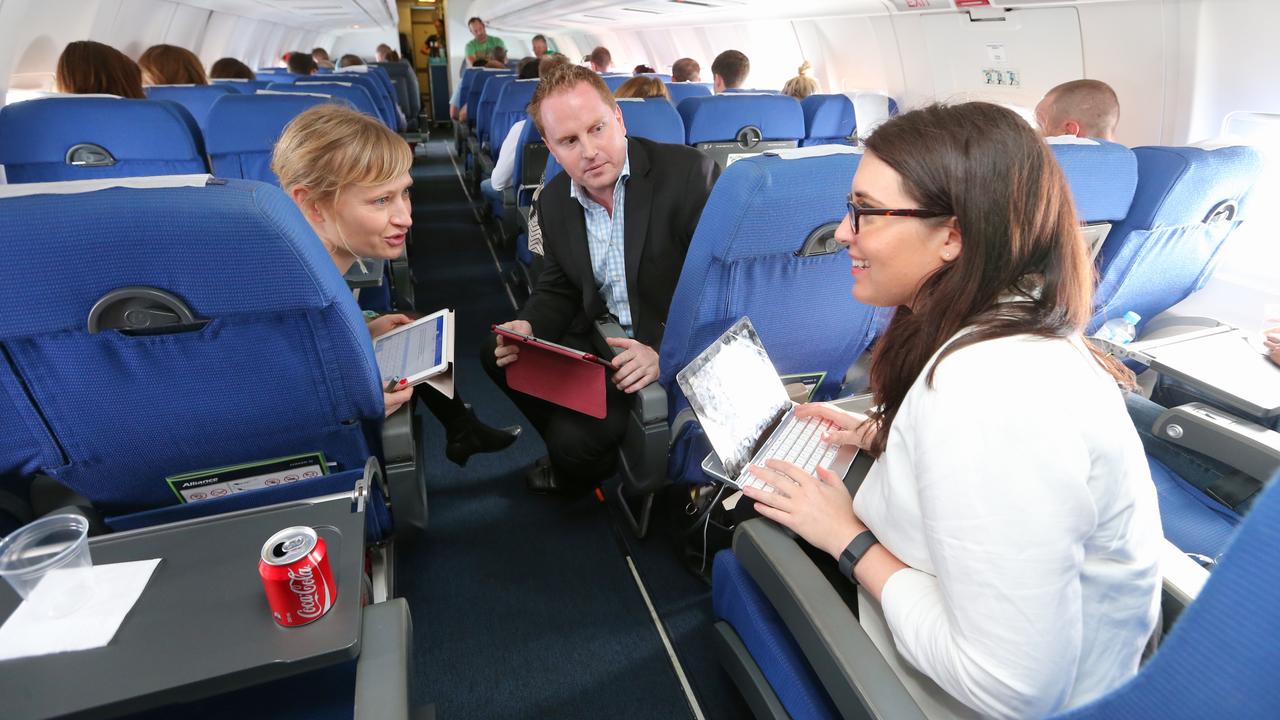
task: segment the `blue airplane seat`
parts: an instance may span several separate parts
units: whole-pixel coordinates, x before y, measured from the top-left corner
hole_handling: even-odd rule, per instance
[[[1148,463],[1153,481],[1157,489],[1162,525],[1165,536],[1171,543],[1183,551],[1216,560],[1221,556],[1230,543],[1242,519],[1240,515],[1217,502],[1173,472],[1157,459],[1148,456]]]
[[[268,92],[274,93],[297,94],[327,97],[334,101],[344,102],[353,108],[385,123],[378,110],[376,105],[365,88],[338,82],[328,84],[312,83],[308,85],[294,84],[283,84],[273,83],[268,88]]]
[[[390,78],[406,118],[408,131],[415,132],[419,130],[419,117],[422,111],[420,86],[416,71],[408,62],[402,62],[374,63],[372,66],[381,68]]]
[[[1095,315],[1088,328],[1091,333],[1109,319],[1133,310],[1142,317],[1138,333],[1151,319],[1205,285],[1215,269],[1219,254],[1235,228],[1244,220],[1247,209],[1244,202],[1260,172],[1263,160],[1255,150],[1240,145],[1209,150],[1195,147],[1141,147],[1133,149],[1138,161],[1138,186],[1130,211],[1124,220],[1114,226],[1099,254],[1100,279],[1095,298]]]
[[[713,90],[710,84],[687,82],[665,82],[666,86],[670,96],[672,104],[678,107],[683,100],[689,97],[707,97],[713,95]]]
[[[487,143],[500,148],[504,136],[493,138],[490,131],[492,126],[494,113],[498,98],[506,87],[516,81],[516,75],[506,75],[491,79],[485,86],[482,91],[476,107],[477,118],[476,129],[476,136],[482,144]]]
[[[0,161],[9,184],[196,173],[207,172],[203,139],[194,119],[183,106],[168,101],[79,96],[57,96],[15,103],[0,108]]]
[[[854,107],[851,100],[843,94],[814,94],[801,100],[801,105],[804,116],[806,132],[800,146],[806,146],[828,144],[856,144],[850,139],[855,129]]]
[[[255,80],[231,79],[212,79],[210,83],[228,87],[242,94],[254,94],[258,90],[265,90],[272,82],[283,82],[275,77]]]
[[[331,89],[346,88],[363,90],[369,98],[373,109],[372,114],[383,122],[388,127],[395,130],[397,126],[396,117],[374,79],[354,74],[335,74],[324,78],[313,76],[298,79],[292,86],[297,90],[303,92],[313,92],[327,93]]]
[[[133,513],[161,508],[185,513],[164,477],[181,473],[320,450],[338,471],[360,469],[380,446],[383,412],[379,375],[364,320],[348,288],[297,208],[278,188],[254,181],[171,178],[165,188],[113,187],[131,180],[96,180],[74,185],[13,187],[0,195],[0,222],[10,250],[10,270],[0,282],[10,307],[0,314],[0,347],[24,393],[7,393],[35,450],[21,460],[21,471],[46,474],[92,502],[113,523]],[[33,277],[52,278],[50,282],[31,283]]]
[[[222,84],[212,85],[162,85],[148,86],[144,89],[149,99],[172,101],[186,108],[202,131],[207,130],[207,120],[210,108],[217,99],[225,95],[237,93],[237,91]]]
[[[1252,720],[1275,717],[1280,700],[1272,669],[1280,664],[1280,649],[1273,640],[1280,631],[1280,617],[1273,598],[1280,585],[1280,490],[1268,486],[1231,541],[1196,598],[1183,611],[1157,651],[1126,684],[1084,705],[1052,716],[1053,720],[1133,720],[1212,717],[1229,710],[1230,717]],[[758,672],[771,697],[763,700],[759,685],[752,689],[759,703],[780,705],[791,718],[842,718],[830,694],[782,616],[732,549],[718,553],[713,564],[713,604],[722,661],[738,681],[744,670]],[[872,718],[891,717],[867,708],[868,697],[883,688],[885,677],[878,687],[858,686],[872,680],[869,676],[841,680],[840,692]],[[851,612],[841,619],[828,614],[803,618],[804,623],[857,622]],[[823,603],[807,592],[794,599],[795,604]],[[780,587],[796,588],[794,578],[782,581]],[[802,632],[810,633],[813,625],[803,625]],[[811,574],[805,578],[821,582]]]
[[[695,232],[672,300],[660,353],[660,383],[668,395],[668,419],[674,420],[689,406],[675,376],[741,316],[749,316],[779,374],[824,373],[813,399],[828,400],[837,396],[846,371],[884,328],[889,312],[861,304],[851,296],[850,260],[844,248],[834,242],[834,229],[847,213],[845,199],[861,155],[848,148],[831,145],[831,154],[791,159],[767,155],[746,158],[726,168],[712,192]],[[710,449],[695,422],[674,429],[667,471],[671,480],[700,483],[708,481],[699,465]]]
[[[642,137],[656,142],[672,144],[684,144],[684,124],[679,114],[673,106],[663,98],[652,98],[617,99],[621,111],[628,136]]]
[[[1115,223],[1124,219],[1129,212],[1138,183],[1138,161],[1132,150],[1120,144],[1098,140],[1065,143],[1049,142],[1049,146],[1059,164],[1070,187],[1080,220],[1085,223],[1106,222]]]
[[[472,132],[476,132],[479,112],[479,103],[484,89],[493,78],[514,75],[511,71],[493,68],[480,68],[480,72],[474,76],[465,96],[465,105],[467,109],[467,125]]]
[[[230,95],[217,100],[210,111],[206,139],[207,147],[214,175],[223,178],[237,178],[270,183],[278,186],[279,182],[270,167],[274,145],[289,122],[308,108],[328,102],[327,98],[296,94],[256,94],[252,95]]]
[[[397,97],[397,91],[388,71],[383,68],[371,65],[361,65],[338,69],[326,79],[339,79],[345,81],[353,77],[362,78],[366,81],[365,85],[386,116],[390,127],[394,130],[399,131],[403,130],[399,123],[400,119],[399,104]]]
[[[610,75],[602,75],[601,78],[605,83],[611,92],[616,92],[620,86],[633,77],[629,75],[620,75],[612,74]]]
[[[519,121],[528,118],[527,109],[539,81],[535,79],[514,80],[506,84],[496,99],[492,112],[489,133],[490,157],[496,162],[502,145],[511,128]],[[520,175],[520,161],[517,157],[517,165],[512,177],[519,179]],[[539,136],[530,142],[541,141]],[[526,122],[526,127],[532,124]]]
[[[754,94],[781,95],[780,91],[775,89],[759,88],[726,88],[721,92],[726,95],[739,94]]]
[[[724,167],[743,157],[747,157],[772,149],[796,147],[805,134],[804,115],[799,102],[791,96],[763,94],[740,93],[740,94],[688,98],[680,102],[677,108],[684,122],[686,133],[686,143],[702,150]]]

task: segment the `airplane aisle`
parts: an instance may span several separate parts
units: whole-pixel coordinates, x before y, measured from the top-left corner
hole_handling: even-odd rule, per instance
[[[432,418],[426,417],[422,455],[428,468],[429,526],[423,539],[399,553],[398,585],[413,609],[416,658],[415,703],[434,703],[440,718],[657,718],[693,717],[616,540],[606,508],[590,496],[572,502],[529,495],[523,484],[523,471],[546,450],[530,427],[512,448],[497,454],[473,456],[464,470],[443,459],[443,428]],[[450,304],[458,312],[457,380],[464,397],[478,409],[481,419],[498,427],[524,421],[520,413],[484,375],[477,352],[491,322],[509,319],[513,313],[492,258],[459,183],[445,142],[435,141],[413,168],[417,303],[423,311]]]

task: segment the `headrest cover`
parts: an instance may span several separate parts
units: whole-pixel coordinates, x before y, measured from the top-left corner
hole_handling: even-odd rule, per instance
[[[777,157],[783,160],[794,160],[821,157],[830,155],[851,154],[860,155],[864,153],[863,148],[846,145],[816,145],[805,147],[767,150],[762,154]]]
[[[1072,191],[1078,214],[1083,222],[1115,221],[1125,218],[1129,211],[1138,181],[1137,160],[1133,152],[1122,145],[1104,141],[1090,140],[1084,143],[1050,144],[1050,148],[1057,159]]]
[[[685,98],[677,107],[684,121],[688,143],[732,141],[743,127],[754,126],[760,129],[763,140],[798,140],[804,137],[804,118],[800,103],[788,95],[750,95],[737,94]]]

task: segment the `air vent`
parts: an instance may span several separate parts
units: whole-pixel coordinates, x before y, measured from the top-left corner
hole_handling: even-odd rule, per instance
[[[722,7],[719,5],[714,3],[697,0],[669,0],[669,2],[680,5],[707,7]]]
[[[581,17],[594,19],[599,20],[611,21],[615,20],[615,18],[604,16],[593,15],[587,14],[583,14]]]
[[[629,12],[646,14],[659,15],[664,14],[659,11],[655,10],[642,9],[634,8],[622,8],[623,11]]]

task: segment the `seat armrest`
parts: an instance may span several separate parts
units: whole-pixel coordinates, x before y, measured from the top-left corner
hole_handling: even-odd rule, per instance
[[[633,412],[643,425],[666,421],[668,408],[666,392],[658,383],[653,382],[637,392]],[[607,345],[605,338],[627,338],[626,334],[618,323],[611,320],[596,320],[594,324],[596,333],[595,342],[598,356],[612,358],[622,351]]]
[[[1151,430],[1156,437],[1220,461],[1265,482],[1280,468],[1280,433],[1199,402],[1194,402],[1166,410],[1158,417]]]
[[[1182,608],[1190,604],[1198,595],[1209,577],[1209,571],[1167,540],[1163,540],[1159,564],[1164,593]]]
[[[411,717],[410,695],[412,622],[407,602],[402,598],[395,598],[384,602],[366,606],[363,611],[359,657],[357,661],[355,697],[355,719],[362,720],[369,718],[395,720],[400,719],[407,720]]]
[[[896,720],[924,720],[925,715],[864,630],[847,602],[835,589],[827,577],[793,539],[769,520],[757,519],[741,523],[734,535],[733,548],[736,555],[781,617],[843,717],[892,718]]]
[[[427,520],[427,507],[425,484],[418,474],[423,469],[416,461],[416,440],[419,436],[418,427],[413,410],[414,403],[407,403],[384,420],[382,435],[383,458],[389,498],[395,523],[396,537],[409,537],[412,531],[425,529]]]

